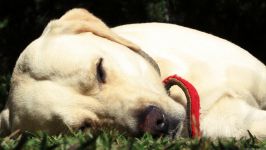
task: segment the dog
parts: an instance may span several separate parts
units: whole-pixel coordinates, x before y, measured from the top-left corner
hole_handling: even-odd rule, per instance
[[[107,128],[115,128],[134,136],[142,135],[143,133],[148,132],[155,136],[165,135],[174,137],[185,136],[187,109],[187,100],[185,94],[177,87],[171,87],[170,94],[165,90],[162,80],[171,75],[176,74],[190,82],[196,89],[200,98],[200,132],[202,136],[211,138],[224,137],[232,137],[239,138],[249,136],[249,132],[259,138],[266,138],[266,66],[245,50],[230,42],[212,35],[192,29],[176,25],[163,23],[147,23],[123,25],[109,29],[100,19],[84,9],[76,8],[67,12],[59,19],[52,20],[46,27],[40,37],[28,45],[17,60],[11,79],[11,86],[7,103],[0,117],[0,127],[2,136],[18,130],[27,131],[43,130],[51,134],[65,133],[71,130],[77,130],[87,127],[94,129]]]

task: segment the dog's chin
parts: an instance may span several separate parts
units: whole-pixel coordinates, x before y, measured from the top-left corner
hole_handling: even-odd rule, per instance
[[[118,131],[120,133],[127,135],[127,136],[140,138],[141,137],[146,133],[150,134],[148,132],[144,132],[135,130],[129,129],[125,127],[118,126],[120,125],[103,126],[99,128],[97,128],[88,123],[83,123],[79,128],[75,128],[74,132],[75,131],[80,131],[86,133],[88,132],[92,134],[99,134],[99,132],[104,131]],[[171,138],[169,139],[174,139],[181,136],[182,134],[183,128],[181,125],[174,130],[167,132],[169,133],[158,135],[153,135],[151,134],[153,138],[166,137]]]
[[[116,131],[123,134],[131,136],[134,136],[138,134],[134,131],[136,130],[133,131],[133,129],[129,129],[129,128],[118,124],[113,121],[114,120],[109,119],[105,119],[101,121],[103,122],[98,123],[100,122],[95,123],[97,122],[91,123],[87,122],[83,122],[78,128],[71,128],[75,131],[81,131],[86,133],[87,132],[88,132],[95,135],[99,134],[99,132],[104,131]]]
[[[174,130],[167,132],[169,133],[163,134],[158,134],[154,135],[152,134],[150,135],[154,138],[167,137],[165,138],[174,139],[179,137],[183,137],[182,133],[182,129],[181,128],[179,129]],[[149,132],[140,132],[142,131],[133,133],[129,133],[130,136],[139,138],[141,137],[146,133],[150,134]]]
[[[166,137],[170,139],[174,139],[183,136],[181,137],[185,136],[183,137],[188,137],[188,134],[184,132],[188,131],[187,130],[183,128],[183,123],[180,123],[175,129],[171,130],[170,129],[167,133],[159,134],[153,134],[149,132],[144,132],[138,129],[133,131],[131,130],[123,131],[125,132],[130,136],[139,138],[143,136],[143,135],[147,133],[152,135],[153,139],[154,138]]]
[[[162,137],[166,137],[170,139],[175,139],[179,137],[189,137],[188,130],[186,126],[186,125],[185,121],[183,121],[179,123],[174,129],[170,130],[166,133],[162,134],[152,134],[148,132],[139,131],[135,132],[131,132],[128,134],[134,137],[141,137],[146,133],[148,133],[152,135],[152,137],[157,138]]]

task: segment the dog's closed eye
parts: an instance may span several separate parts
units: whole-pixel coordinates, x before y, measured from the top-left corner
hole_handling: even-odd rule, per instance
[[[98,61],[96,69],[96,73],[98,74],[96,74],[98,82],[101,83],[106,83],[106,73],[103,67],[103,58],[100,58]]]

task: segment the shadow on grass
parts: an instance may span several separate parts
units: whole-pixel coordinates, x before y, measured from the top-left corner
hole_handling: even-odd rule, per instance
[[[9,88],[10,88],[10,82],[11,74],[8,74],[4,75],[0,75],[0,109],[1,111],[4,107],[7,100]]]

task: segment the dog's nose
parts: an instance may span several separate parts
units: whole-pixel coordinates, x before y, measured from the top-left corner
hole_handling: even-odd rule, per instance
[[[148,106],[141,115],[139,124],[139,128],[142,132],[146,132],[150,133],[154,136],[159,136],[168,134],[169,128],[169,120],[165,114],[162,110],[155,106]]]

